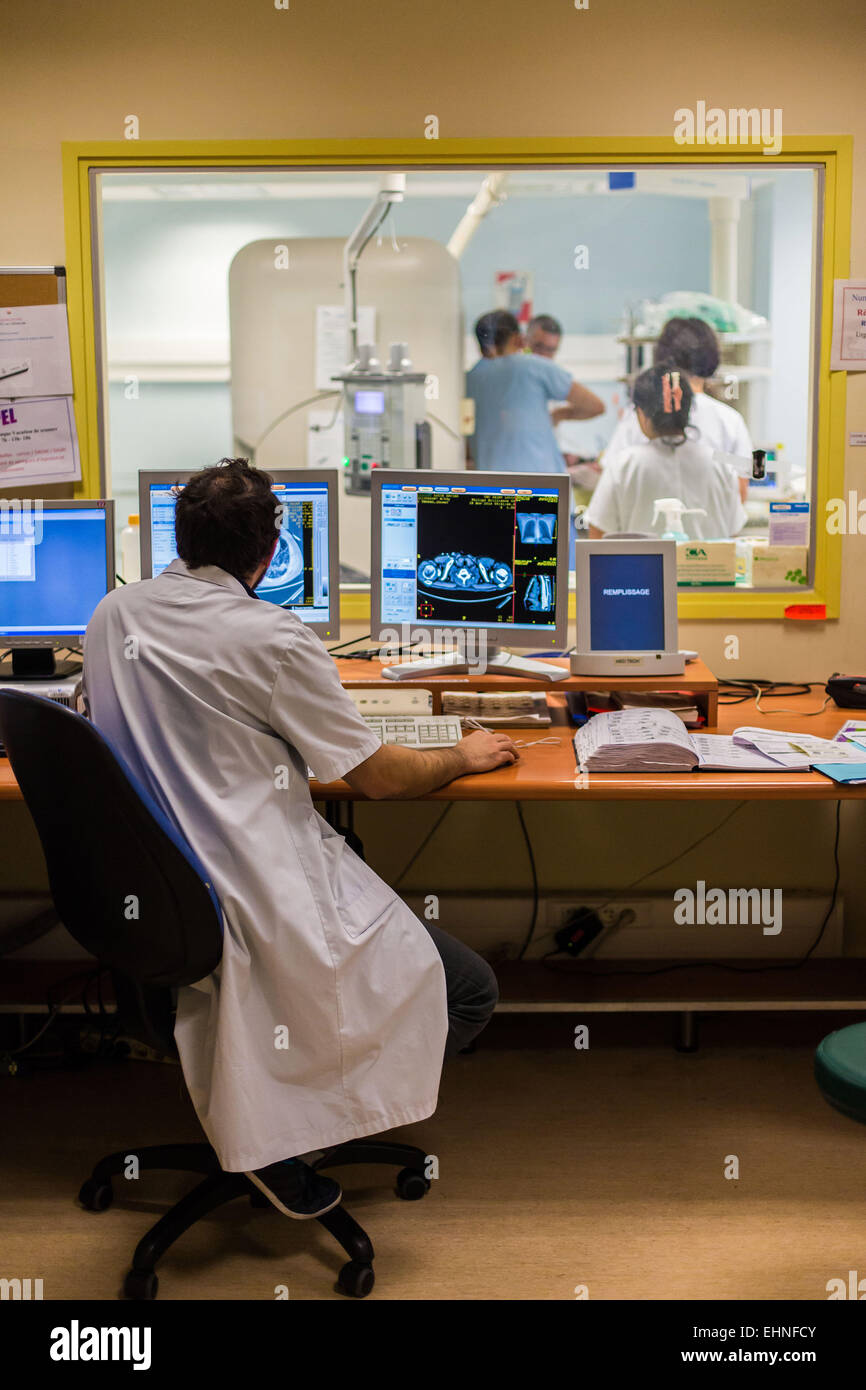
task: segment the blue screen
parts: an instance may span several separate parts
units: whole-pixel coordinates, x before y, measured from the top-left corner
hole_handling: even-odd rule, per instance
[[[44,508],[25,519],[11,516],[0,517],[0,633],[6,636],[71,635],[83,634],[94,609],[108,590],[106,512],[102,508],[54,509]]]
[[[659,554],[591,554],[589,558],[590,580],[590,643],[592,651],[631,651],[664,650],[664,572],[663,557]]]

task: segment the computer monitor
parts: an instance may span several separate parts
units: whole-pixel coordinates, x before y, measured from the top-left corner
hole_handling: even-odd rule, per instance
[[[273,482],[273,490],[283,509],[279,544],[269,569],[255,591],[258,597],[290,610],[322,638],[336,638],[339,632],[338,475],[336,470],[268,470]],[[179,491],[193,475],[194,471],[156,472],[139,472],[141,579],[156,578],[177,556],[175,533],[175,506]]]
[[[676,567],[676,542],[659,540],[599,540],[578,541],[576,548],[576,587],[577,641],[571,661],[571,673],[589,676],[667,674],[682,674],[685,668],[684,657],[678,650]]]
[[[12,649],[12,667],[1,678],[18,680],[55,679],[74,673],[77,667],[54,661],[56,649],[79,646],[95,607],[115,583],[114,534],[114,502],[109,500],[0,500],[0,647]]]
[[[384,641],[389,631],[482,633],[500,643],[552,652],[566,646],[569,525],[568,475],[516,474],[484,472],[398,471],[387,469],[372,473],[371,620],[373,635]]]

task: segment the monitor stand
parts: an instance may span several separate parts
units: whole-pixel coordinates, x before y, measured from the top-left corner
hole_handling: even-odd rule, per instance
[[[458,673],[467,673],[482,665],[484,672],[526,677],[535,681],[542,679],[556,681],[568,678],[569,669],[553,665],[550,661],[519,657],[502,648],[493,648],[482,656],[469,657],[464,649],[454,648],[453,650],[431,658],[418,658],[382,668],[382,677],[397,681]]]
[[[81,670],[80,663],[56,660],[53,648],[49,647],[35,648],[13,648],[12,655],[11,672],[0,665],[0,681],[37,681],[56,682],[79,674]]]

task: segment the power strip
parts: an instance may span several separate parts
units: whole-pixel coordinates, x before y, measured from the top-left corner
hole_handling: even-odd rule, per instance
[[[424,689],[388,688],[373,687],[367,688],[347,688],[347,692],[362,715],[426,715],[432,713],[432,692]]]

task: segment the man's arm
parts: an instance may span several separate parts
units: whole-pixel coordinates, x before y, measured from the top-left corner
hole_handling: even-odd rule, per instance
[[[567,398],[567,405],[555,409],[551,416],[553,423],[557,424],[564,420],[594,418],[604,413],[605,409],[604,402],[595,394],[574,380]]]
[[[515,763],[519,754],[511,739],[505,733],[477,730],[465,737],[455,746],[437,750],[421,751],[398,745],[383,745],[372,756],[344,775],[344,779],[352,789],[371,799],[410,799],[427,794],[460,776],[488,771]]]

